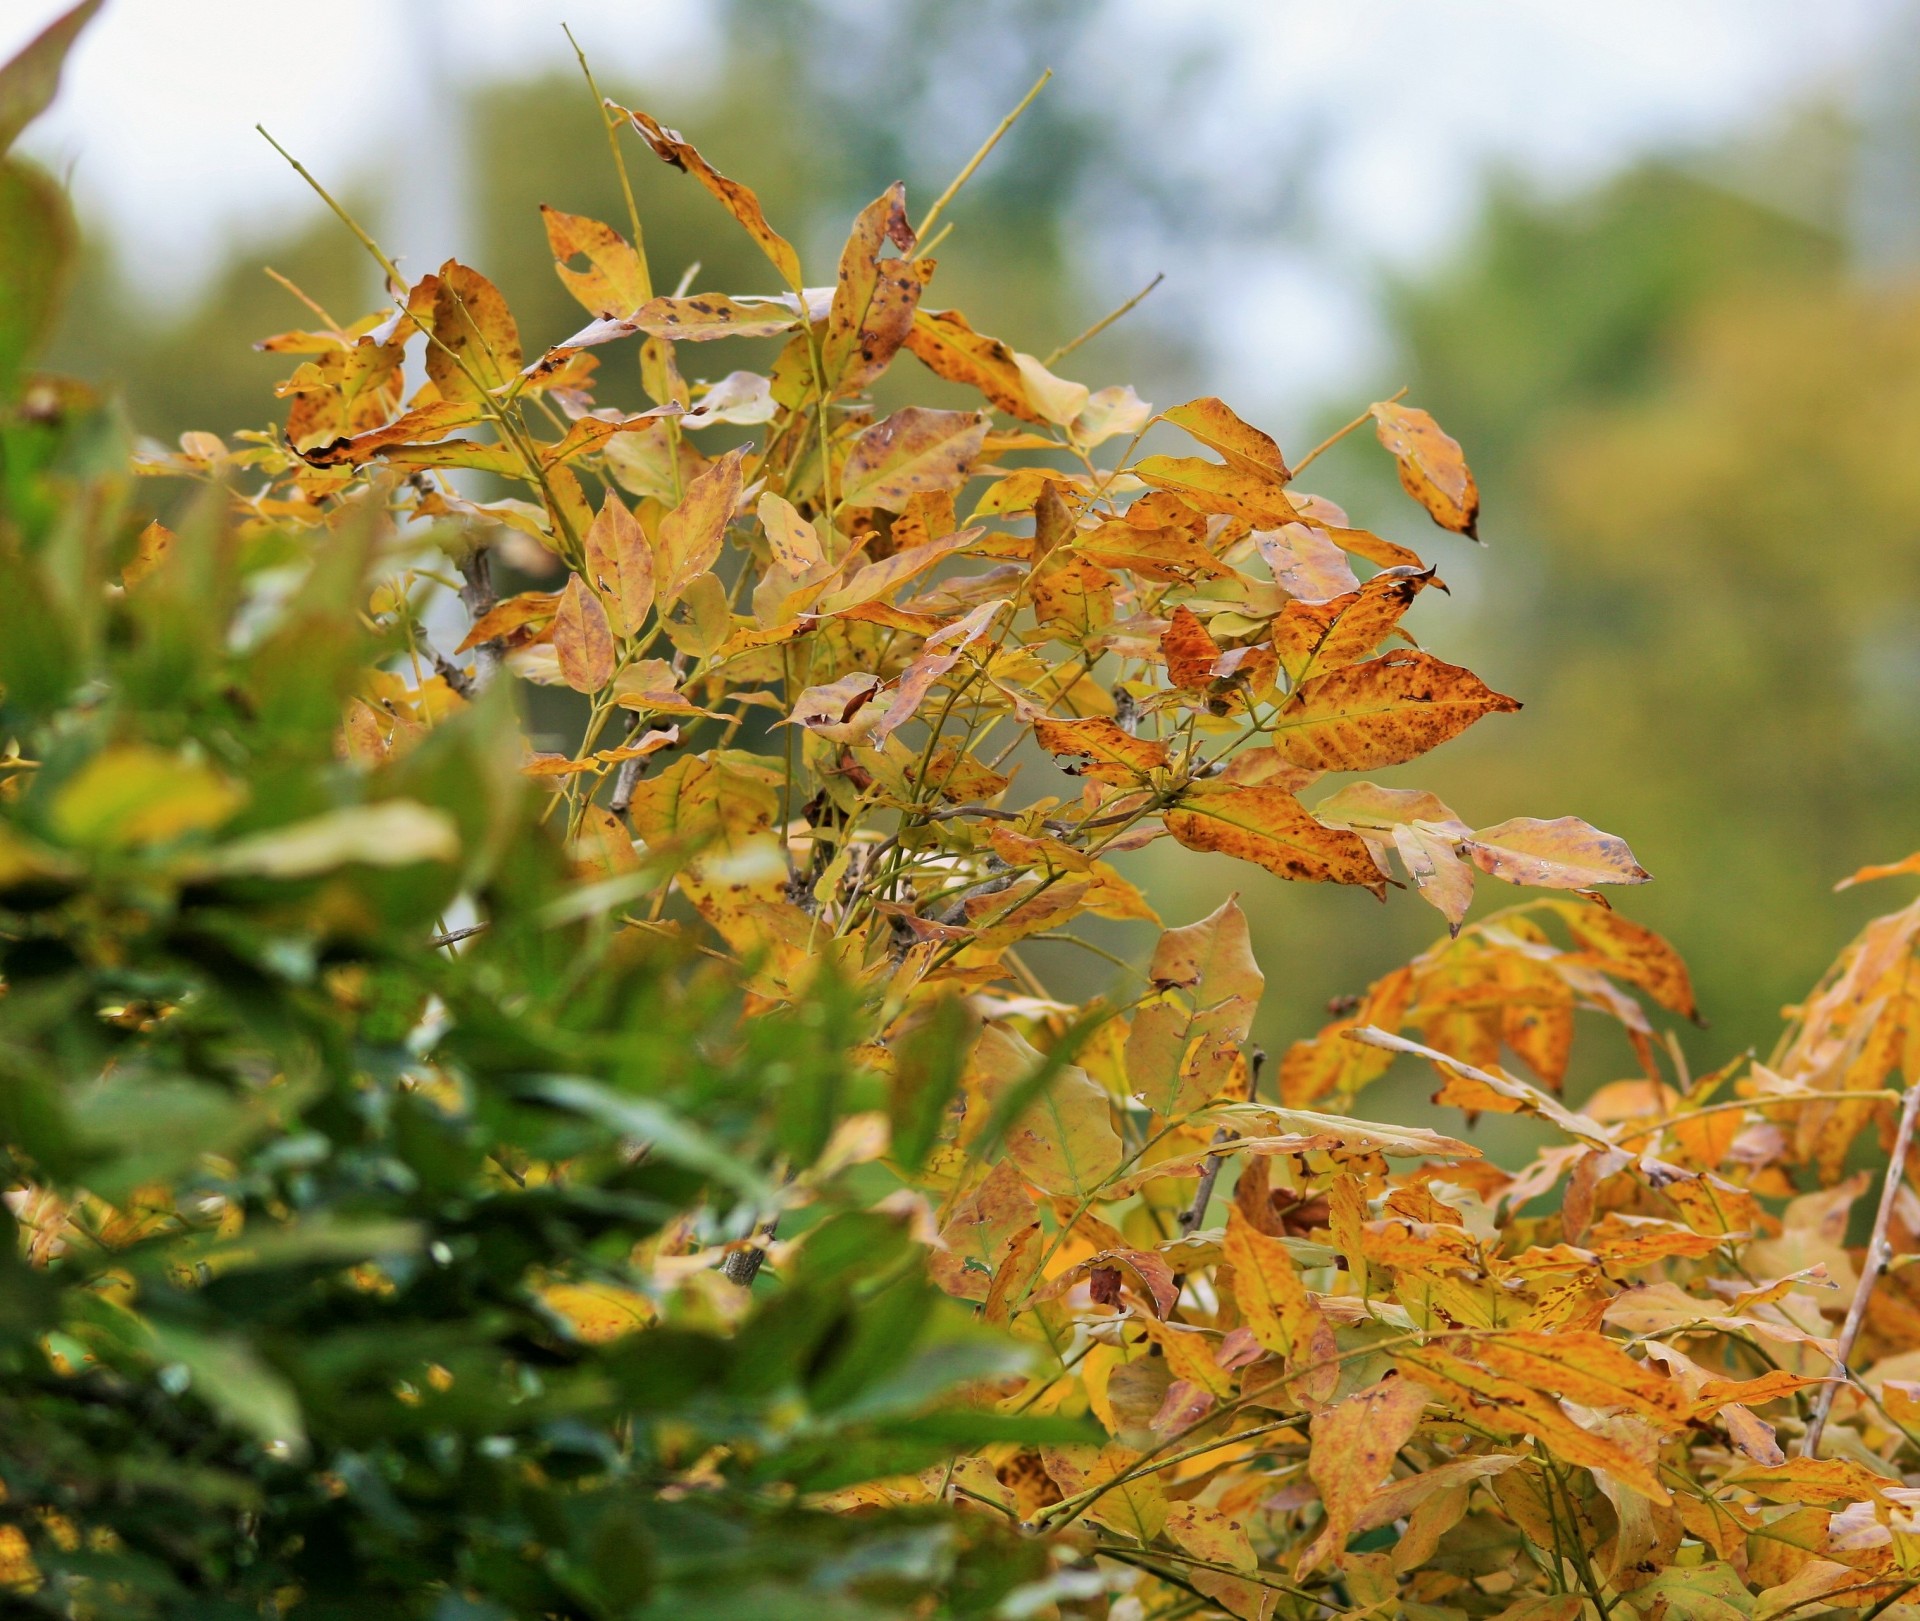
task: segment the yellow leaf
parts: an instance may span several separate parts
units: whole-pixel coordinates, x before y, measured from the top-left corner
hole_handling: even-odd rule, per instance
[[[150,522],[137,537],[134,555],[121,571],[121,582],[124,588],[130,589],[161,566],[176,544],[177,535],[156,519]]]
[[[1273,645],[1282,669],[1294,685],[1363,659],[1391,634],[1428,580],[1424,575],[1377,574],[1357,590],[1322,602],[1296,600],[1288,603],[1272,627]]]
[[[1338,1351],[1323,1313],[1308,1295],[1286,1243],[1255,1230],[1236,1205],[1229,1209],[1223,1256],[1233,1271],[1234,1299],[1248,1328],[1262,1347],[1281,1356],[1292,1371],[1314,1369],[1301,1383],[1302,1393],[1314,1400],[1324,1400],[1338,1382],[1338,1366],[1329,1361]]]
[[[611,227],[590,218],[568,214],[543,204],[541,211],[558,278],[592,315],[617,318],[632,314],[652,295],[644,266],[632,245]],[[590,266],[584,271],[570,268],[568,261],[584,255]]]
[[[1040,1095],[1013,1120],[1005,1132],[1006,1153],[1030,1179],[1048,1192],[1078,1198],[1095,1191],[1119,1165],[1124,1151],[1113,1125],[1111,1099],[1105,1090],[1079,1067],[1068,1064],[1047,1082]],[[1041,1068],[1044,1056],[1021,1036],[991,1023],[984,1028],[968,1063],[967,1084],[984,1106],[979,1115],[983,1121],[1005,1095]]]
[[[769,491],[759,498],[756,511],[765,533],[774,562],[781,569],[798,578],[823,565],[826,559],[820,538],[813,524],[802,517],[789,501]]]
[[[1485,873],[1512,883],[1554,888],[1584,889],[1603,884],[1638,884],[1651,877],[1634,859],[1626,843],[1574,817],[1545,820],[1521,816],[1481,830],[1461,844],[1468,858]]]
[[[431,339],[425,358],[427,376],[438,387],[442,401],[479,403],[491,391],[507,386],[522,367],[523,359],[518,329],[499,290],[481,274],[451,259],[441,267],[433,307]]]
[[[1443,432],[1427,411],[1383,401],[1370,407],[1380,442],[1394,455],[1403,487],[1424,506],[1439,526],[1477,539],[1478,490],[1457,442]]]
[[[967,481],[982,447],[989,421],[985,413],[935,410],[909,405],[862,432],[854,442],[842,475],[839,495],[844,508],[877,507],[893,512],[901,511],[915,494],[957,490]]]
[[[86,847],[120,849],[167,843],[186,834],[211,830],[227,820],[247,800],[245,790],[202,762],[142,744],[126,744],[105,749],[60,786],[49,811],[53,830],[65,843]]]
[[[553,1283],[539,1290],[541,1300],[568,1323],[576,1338],[589,1344],[604,1344],[651,1325],[659,1315],[651,1299],[636,1291],[609,1283]]]

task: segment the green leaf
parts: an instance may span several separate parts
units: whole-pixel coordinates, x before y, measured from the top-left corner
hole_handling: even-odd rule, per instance
[[[75,250],[75,233],[68,201],[56,183],[38,169],[18,161],[0,161],[0,400],[13,397],[26,364],[47,338],[62,302]]]
[[[0,69],[0,154],[7,152],[23,129],[49,107],[57,92],[66,57],[76,37],[98,11],[104,0],[82,0],[47,26]]]
[[[195,1392],[230,1421],[268,1445],[304,1455],[308,1443],[299,1401],[290,1385],[242,1340],[205,1335],[170,1324],[153,1324],[152,1331],[154,1353],[160,1360],[179,1364],[187,1369]]]

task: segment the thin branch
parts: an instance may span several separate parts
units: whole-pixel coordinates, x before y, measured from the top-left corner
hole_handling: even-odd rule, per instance
[[[1017,106],[1004,117],[969,161],[933,204],[921,221],[915,233],[917,239],[923,240],[943,211],[998,143],[1013,126],[1053,76],[1053,69],[1046,68]]]
[[[1165,272],[1160,272],[1139,292],[1070,341],[1056,348],[1043,359],[1042,364],[1048,368],[1117,322],[1148,297],[1165,279]]]
[[[643,296],[651,298],[651,283],[636,200],[619,143],[619,125],[627,121],[623,118],[617,120],[609,114],[605,98],[601,95],[584,51],[564,21],[561,28],[573,48],[602,122],[628,211],[632,240]]]
[[[1368,411],[1363,413],[1318,444],[1291,469],[1295,477],[1319,456],[1370,420],[1372,413],[1371,406]],[[1403,397],[1409,390],[1404,386],[1383,403],[1394,403]]]
[[[1896,1199],[1904,1180],[1906,1163],[1920,1109],[1920,1084],[1910,1084],[1904,1098],[1874,1224],[1860,1273],[1858,1285],[1835,1348],[1835,1379],[1822,1387],[1802,1443],[1801,1456],[1815,1459],[1840,1381],[1852,1379],[1847,1365],[1865,1318],[1871,1293],[1892,1254],[1887,1235]]]

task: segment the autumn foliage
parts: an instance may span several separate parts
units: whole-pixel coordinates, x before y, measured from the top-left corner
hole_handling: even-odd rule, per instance
[[[1269,435],[1211,396],[1157,411],[1123,384],[1073,381],[1075,343],[1039,360],[938,306],[934,225],[891,186],[854,219],[831,286],[815,286],[752,192],[646,113],[604,103],[616,160],[672,164],[765,254],[759,291],[662,291],[641,231],[546,209],[546,239],[584,324],[540,348],[481,271],[453,261],[410,281],[379,254],[389,302],[264,339],[288,364],[280,423],[72,469],[97,401],[30,378],[7,405],[6,596],[45,622],[0,652],[7,754],[0,803],[1,1054],[24,1078],[0,1120],[19,1243],[0,1384],[25,1442],[1,1468],[14,1593],[47,1615],[364,1614],[459,1616],[880,1615],[1595,1618],[1919,1613],[1920,1300],[1886,1259],[1920,1239],[1920,1209],[1900,1178],[1911,1136],[1920,904],[1873,923],[1759,1058],[1692,1075],[1663,1021],[1697,1016],[1682,960],[1599,892],[1648,879],[1623,842],[1566,814],[1472,827],[1430,792],[1368,780],[1519,704],[1412,641],[1404,616],[1441,578],[1423,551],[1356,527]],[[1417,893],[1446,933],[1269,1064],[1249,1041],[1264,983],[1239,901],[1174,929],[1094,1003],[1061,1001],[1022,952],[1093,917],[1159,922],[1125,858],[1158,840],[1246,863],[1248,893],[1277,878]],[[1457,443],[1397,398],[1360,415],[1443,544],[1474,536],[1480,498]],[[1430,1066],[1459,1134],[1367,1118],[1362,1093],[1402,1056]],[[1579,1024],[1610,1025],[1627,1078],[1563,1099]],[[1512,1168],[1483,1157],[1469,1127],[1486,1113],[1523,1116],[1543,1146]],[[571,692],[566,747],[522,738],[525,684]],[[1866,1251],[1847,1244],[1875,1134],[1896,1152]],[[188,1527],[150,1495],[156,1470],[193,1466],[207,1516]],[[636,363],[649,407],[599,405],[603,376]],[[769,359],[716,377],[706,344],[756,340]],[[1547,892],[1468,919],[1482,878]],[[114,1434],[113,1469],[58,1439]]]

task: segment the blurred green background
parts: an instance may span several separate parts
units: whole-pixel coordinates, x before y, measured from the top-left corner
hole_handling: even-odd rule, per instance
[[[1834,896],[1836,878],[1920,845],[1920,547],[1920,303],[1893,262],[1863,252],[1856,194],[1869,127],[1817,86],[1799,105],[1756,107],[1748,129],[1567,188],[1485,174],[1471,228],[1438,257],[1353,275],[1386,340],[1322,398],[1287,396],[1270,426],[1293,453],[1401,383],[1464,444],[1484,494],[1483,551],[1433,529],[1400,494],[1371,436],[1357,435],[1313,468],[1310,485],[1439,564],[1453,595],[1428,594],[1413,625],[1424,642],[1527,704],[1398,774],[1440,792],[1470,822],[1574,813],[1627,838],[1657,881],[1619,903],[1672,938],[1693,965],[1711,1030],[1686,1034],[1696,1064],[1772,1043],[1781,1006],[1804,992],[1863,917],[1905,898],[1887,888]],[[905,0],[853,34],[831,0],[738,0],[723,12],[724,61],[691,91],[664,70],[649,83],[604,85],[685,129],[722,168],[749,180],[818,266],[830,263],[850,212],[900,175],[923,206],[1046,62],[1063,71],[953,210],[937,297],[1019,347],[1045,354],[1132,290],[1132,264],[1217,273],[1219,240],[1197,254],[1212,197],[1166,156],[1161,101],[1205,72],[1206,59],[1129,64],[1118,78],[1088,54],[1099,8],[1051,0],[963,5]],[[235,247],[187,312],[164,320],[133,286],[139,263],[95,244],[55,362],[123,386],[138,424],[156,437],[262,424],[281,365],[248,345],[303,314],[259,269],[268,263],[341,315],[367,307],[374,287],[356,245],[325,219]],[[589,99],[575,75],[463,85],[428,154],[336,179],[354,208],[385,222],[428,185],[460,186],[468,255],[503,286],[531,342],[553,342],[579,320],[550,269],[537,204],[618,220],[624,212]],[[1139,865],[1169,923],[1199,915],[1237,887],[1255,920],[1270,987],[1259,1034],[1271,1049],[1316,1027],[1327,1005],[1435,938],[1438,917],[1415,898],[1303,889],[1215,859],[1157,850]],[[1215,289],[1164,293],[1063,368],[1095,386],[1127,378],[1159,405],[1214,390],[1251,406],[1246,378],[1213,374],[1186,321]],[[762,268],[700,190],[657,163],[634,163],[655,278],[669,284],[697,258],[705,286],[758,287]],[[1251,262],[1302,224],[1297,197],[1271,176],[1314,159],[1310,141],[1228,188],[1259,197],[1236,248]],[[1129,221],[1120,260],[1090,251],[1090,217]],[[1099,988],[1105,968],[1061,962],[1076,992]],[[1629,1068],[1613,1037],[1588,1075]]]

